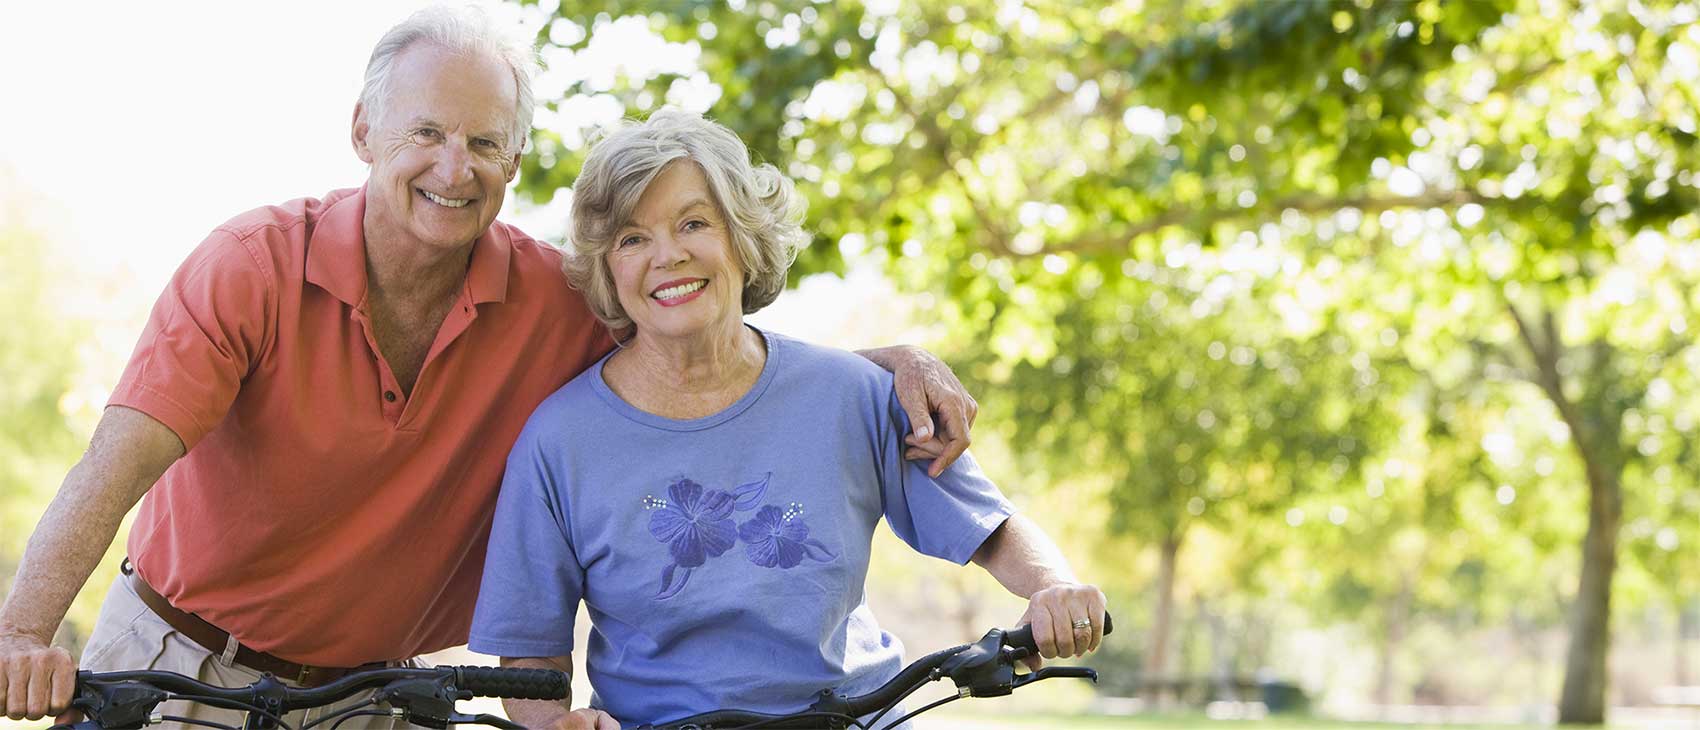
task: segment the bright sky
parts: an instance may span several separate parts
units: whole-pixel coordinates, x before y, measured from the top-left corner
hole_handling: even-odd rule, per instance
[[[45,225],[68,270],[87,279],[113,277],[118,289],[101,294],[120,310],[144,312],[182,258],[215,226],[246,209],[362,184],[366,171],[348,143],[350,118],[370,48],[385,30],[425,3],[403,0],[301,0],[287,3],[207,2],[101,4],[97,10],[84,3],[30,3],[9,7],[0,23],[0,115],[0,194],[9,176],[28,199],[43,201],[37,223]],[[807,337],[845,331],[845,318],[857,318],[864,334],[834,338],[845,345],[897,340],[844,295],[853,287],[857,299],[880,298],[890,289],[879,277],[864,272],[851,287],[824,280],[787,294],[773,312],[761,313],[766,325]],[[621,37],[554,70],[593,80],[614,73],[602,66],[651,68],[658,53],[657,43],[631,43],[632,28],[612,27],[603,34]],[[565,207],[517,211],[511,195],[503,218],[544,239],[555,239],[564,227]],[[135,332],[118,332],[104,348],[127,352]],[[523,22],[518,10],[498,4],[492,11]],[[566,83],[546,75],[539,87]]]
[[[150,300],[181,258],[216,225],[247,208],[360,184],[365,170],[350,148],[347,127],[369,50],[378,37],[417,4],[392,0],[335,3],[315,1],[283,3],[181,2],[166,10],[153,3],[115,3],[94,8],[84,3],[28,3],[7,10],[0,38],[0,97],[8,111],[0,116],[0,161],[25,186],[69,215],[52,217],[55,237],[78,251],[91,269],[131,267]]]

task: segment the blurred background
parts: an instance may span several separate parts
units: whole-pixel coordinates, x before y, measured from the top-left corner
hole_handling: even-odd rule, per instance
[[[598,128],[669,105],[700,111],[729,126],[808,194],[814,241],[793,270],[794,287],[755,322],[838,347],[918,343],[947,358],[982,403],[974,447],[995,480],[1063,544],[1081,574],[1108,591],[1119,629],[1088,662],[1104,675],[1097,688],[1047,682],[1006,700],[958,703],[923,728],[1311,726],[1361,722],[1700,727],[1700,453],[1696,445],[1700,254],[1700,3],[1663,0],[1128,0],[1082,4],[1041,0],[626,2],[490,5],[541,45],[536,132],[505,217],[541,238],[562,239],[573,179]],[[83,447],[164,279],[209,229],[244,209],[362,183],[347,127],[370,45],[418,3],[32,5],[0,10],[0,287],[11,314],[0,344],[0,580],[9,581],[34,522]],[[983,575],[920,558],[883,533],[868,593],[874,608],[916,656],[1014,621],[1024,607]],[[73,609],[59,640],[80,648],[120,551]]]

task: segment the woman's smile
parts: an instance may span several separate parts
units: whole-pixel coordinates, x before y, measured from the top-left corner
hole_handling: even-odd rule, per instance
[[[667,282],[656,288],[649,296],[662,306],[672,307],[681,305],[697,298],[708,284],[708,280],[703,278],[680,279]]]

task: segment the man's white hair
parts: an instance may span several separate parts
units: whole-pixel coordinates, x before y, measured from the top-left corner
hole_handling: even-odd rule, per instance
[[[517,25],[512,31],[501,28],[482,9],[472,6],[432,6],[416,12],[389,30],[374,47],[366,70],[360,101],[371,120],[381,119],[385,105],[395,90],[391,88],[391,75],[395,60],[402,51],[416,43],[425,42],[459,53],[484,54],[502,61],[511,69],[516,87],[517,103],[509,141],[513,152],[523,151],[528,141],[535,105],[531,82],[538,68],[537,55],[531,44],[520,38]]]

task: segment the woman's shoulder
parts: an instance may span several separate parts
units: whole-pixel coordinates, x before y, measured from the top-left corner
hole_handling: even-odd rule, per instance
[[[768,334],[779,355],[780,377],[776,384],[779,390],[804,399],[814,407],[825,407],[829,403],[861,413],[871,422],[881,421],[893,398],[893,377],[891,373],[857,353],[842,349],[811,343],[781,335]]]
[[[878,390],[889,390],[891,386],[891,374],[859,354],[843,349],[808,342],[779,333],[767,332],[770,344],[779,350],[782,366],[796,375],[809,378],[831,378],[833,382],[844,382],[865,385]]]
[[[600,377],[600,368],[605,359],[593,364],[547,397],[532,411],[524,430],[524,435],[554,438],[580,433],[597,431],[597,419],[608,412],[597,392],[596,386]]]

